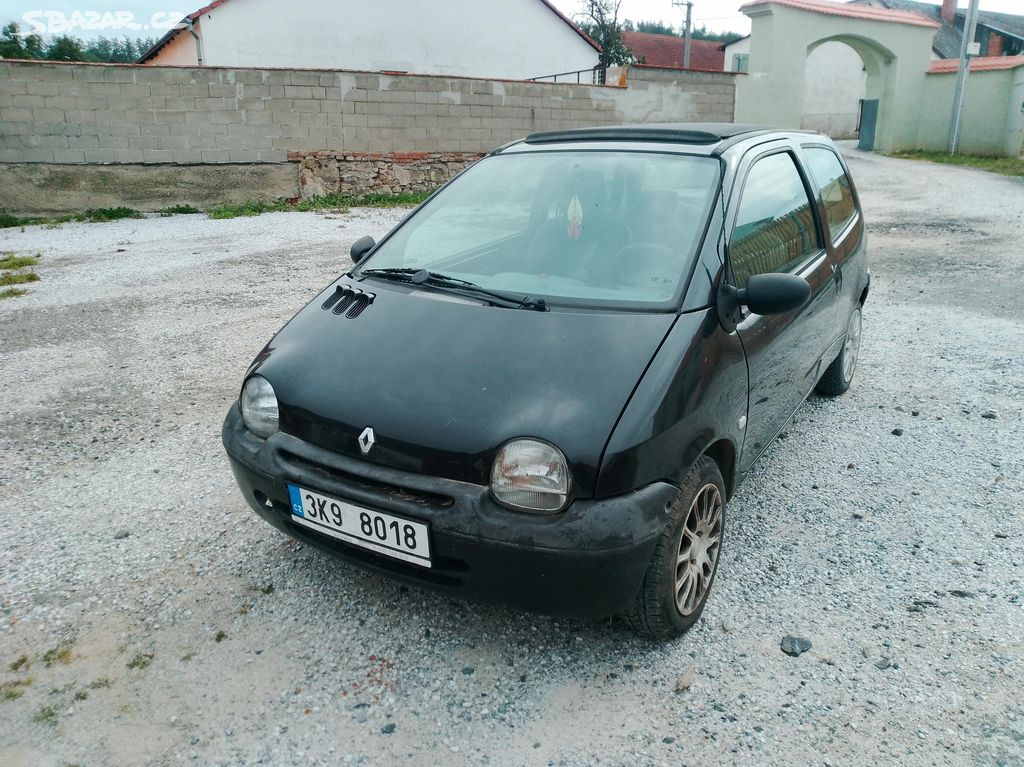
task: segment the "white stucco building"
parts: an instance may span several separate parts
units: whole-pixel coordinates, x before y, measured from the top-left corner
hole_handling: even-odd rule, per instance
[[[862,59],[852,48],[840,42],[827,42],[815,48],[807,57],[803,99],[802,128],[816,130],[838,139],[856,137],[861,101],[865,98],[867,77]],[[747,72],[749,63],[750,37],[748,36],[724,46],[726,71]]]
[[[527,79],[594,68],[600,59],[597,45],[546,0],[298,0],[286,4],[277,0],[217,0],[184,18],[182,27],[171,31],[139,61],[151,65],[341,69],[438,74],[511,79]]]
[[[748,72],[748,60],[750,48],[750,36],[748,35],[723,46],[724,54],[724,67],[725,71],[738,72]]]

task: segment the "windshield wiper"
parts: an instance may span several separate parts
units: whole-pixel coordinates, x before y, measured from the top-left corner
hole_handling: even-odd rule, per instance
[[[469,281],[420,268],[409,268],[393,267],[360,270],[359,276],[372,276],[417,285],[425,285],[444,288],[451,291],[475,297],[486,297],[490,303],[501,303],[502,305],[539,311],[548,311],[545,299],[527,296],[517,297],[489,290]]]

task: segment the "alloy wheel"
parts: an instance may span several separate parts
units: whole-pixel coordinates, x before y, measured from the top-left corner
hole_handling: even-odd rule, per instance
[[[851,318],[844,347],[843,358],[843,372],[844,382],[848,383],[852,380],[856,365],[859,352],[861,337],[861,324],[862,318],[861,311],[858,307],[854,312]]]
[[[694,613],[702,603],[710,585],[719,552],[722,536],[723,502],[718,487],[712,483],[708,483],[699,490],[690,506],[684,523],[676,562],[675,585],[675,602],[677,611],[684,616]]]

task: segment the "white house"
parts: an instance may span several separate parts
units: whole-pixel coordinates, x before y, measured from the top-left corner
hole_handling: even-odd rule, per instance
[[[422,73],[512,79],[528,79],[595,68],[599,61],[599,46],[546,0],[294,0],[287,4],[277,0],[216,0],[185,18],[179,28],[169,31],[138,63],[157,65],[281,68],[313,68]]]
[[[750,48],[750,36],[748,35],[732,42],[721,46],[724,51],[724,67],[725,71],[738,72],[748,72],[748,60]]]

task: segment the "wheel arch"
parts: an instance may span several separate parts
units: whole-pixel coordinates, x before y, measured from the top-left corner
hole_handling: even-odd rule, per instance
[[[871,275],[868,271],[866,278],[864,286],[860,294],[859,299],[859,304],[862,308],[865,304],[869,294],[871,282]]]
[[[725,486],[727,500],[732,497],[736,486],[736,466],[737,452],[735,447],[730,440],[723,438],[712,443],[701,453],[715,461],[722,475]]]

